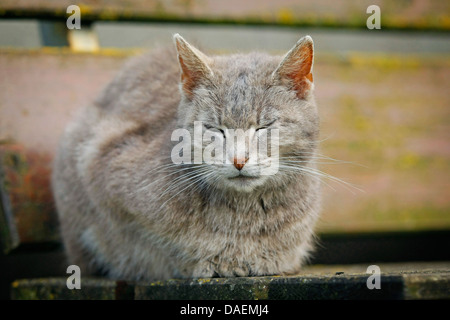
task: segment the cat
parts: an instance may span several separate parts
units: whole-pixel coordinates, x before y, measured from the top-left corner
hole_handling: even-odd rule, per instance
[[[320,213],[320,182],[316,175],[316,153],[319,131],[319,117],[314,97],[313,68],[313,39],[308,36],[302,37],[285,56],[276,56],[259,52],[212,56],[204,53],[176,34],[173,38],[175,46],[156,49],[130,60],[93,103],[86,108],[66,129],[55,157],[52,179],[53,192],[59,217],[61,233],[69,264],[79,265],[83,275],[103,275],[111,278],[134,280],[162,280],[172,278],[190,278],[279,275],[297,274],[313,252],[316,242],[315,225]],[[278,132],[278,145],[256,162],[251,153],[245,152],[239,158],[225,147],[224,156],[227,161],[174,164],[174,149],[181,139],[173,138],[174,131],[180,129],[195,136],[194,124],[203,132],[210,130],[215,138],[211,140],[223,142],[235,138],[229,135],[232,128],[248,132],[248,141],[262,139],[258,132]],[[271,174],[263,174],[268,162],[278,164]],[[205,148],[205,141],[196,141],[192,147]],[[192,156],[192,150],[184,149],[185,155]]]

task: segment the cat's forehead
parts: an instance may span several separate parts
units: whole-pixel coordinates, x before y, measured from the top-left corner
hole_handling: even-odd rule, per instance
[[[266,54],[258,53],[252,53],[250,54],[240,54],[221,57],[216,60],[214,71],[217,77],[216,92],[220,98],[219,115],[219,122],[228,127],[245,128],[257,125],[262,121],[262,111],[267,104],[267,88],[270,84],[272,74],[279,62],[277,58]]]
[[[247,79],[245,75],[241,75],[229,86],[223,88],[224,92],[220,113],[220,122],[228,127],[247,129],[253,126],[259,125],[264,119],[265,110],[271,106],[270,101],[267,97],[267,92],[265,86],[257,85],[253,85],[249,79]]]
[[[264,92],[272,83],[272,74],[277,65],[277,61],[271,56],[259,53],[252,53],[250,54],[240,54],[222,57],[214,65],[214,70],[216,81],[216,88],[223,102],[231,105],[240,104],[252,104],[261,99]]]
[[[237,54],[226,56],[221,56],[214,58],[214,68],[218,76],[224,83],[246,85],[254,85],[259,82],[266,82],[275,69],[279,62],[279,58],[264,53],[254,52],[253,53],[243,54]]]

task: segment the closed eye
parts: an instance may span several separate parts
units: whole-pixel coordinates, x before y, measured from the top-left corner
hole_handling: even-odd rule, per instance
[[[221,129],[207,124],[204,124],[204,127],[208,130],[216,130],[220,132],[223,136],[224,138],[225,136],[224,130]]]
[[[256,131],[263,129],[267,129],[268,128],[272,125],[278,120],[276,119],[271,122],[267,124],[263,125],[258,128],[256,128]]]

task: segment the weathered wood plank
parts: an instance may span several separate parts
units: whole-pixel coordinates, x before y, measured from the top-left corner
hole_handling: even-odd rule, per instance
[[[4,144],[0,146],[0,165],[2,173],[0,179],[0,188],[3,219],[6,223],[6,230],[3,234],[4,251],[9,251],[21,244],[33,244],[58,240],[58,224],[53,203],[50,186],[51,156],[48,154],[27,150],[22,145]]]
[[[0,85],[2,89],[0,93],[0,190],[1,197],[0,218],[0,240],[4,252],[9,252],[23,245],[34,244],[45,244],[59,241],[58,224],[50,186],[50,180],[52,161],[60,136],[65,126],[78,109],[92,100],[120,66],[124,58],[115,56],[92,56],[76,55],[64,56],[29,52],[22,54],[9,53],[0,53]]]
[[[12,283],[12,298],[22,300],[43,299],[47,300],[62,299],[103,299],[107,300],[122,299],[149,300],[313,300],[380,299],[403,300],[450,299],[450,264],[446,262],[429,263],[380,264],[380,289],[371,289],[367,286],[367,282],[372,273],[367,273],[367,265],[311,266],[307,268],[300,274],[292,276],[186,279],[188,280],[174,279],[165,281],[145,282],[128,282],[91,278],[81,279],[81,289],[68,290],[65,278],[19,280]]]
[[[447,60],[431,59],[430,65],[420,58],[407,58],[391,56],[367,57],[363,55],[351,55],[344,61],[322,58],[318,54],[315,65],[317,98],[322,118],[323,140],[320,152],[326,156],[356,163],[324,163],[321,167],[324,171],[359,186],[362,192],[325,180],[330,186],[324,185],[324,208],[319,232],[359,232],[425,230],[448,230],[450,226],[448,183],[445,173],[450,169],[448,131],[449,98],[446,80],[450,71]],[[50,202],[48,186],[51,160],[64,127],[77,110],[91,101],[121,66],[125,59],[125,55],[73,54],[64,51],[2,51],[0,57],[0,138],[3,153],[1,163],[7,184],[2,187],[4,205],[2,234],[8,250],[28,241],[55,241],[54,211]]]
[[[67,0],[57,1],[45,0],[25,1],[3,0],[0,5],[0,16],[7,17],[31,17],[63,19],[67,17],[66,8],[70,5],[79,5],[83,19],[91,21],[100,20],[185,21],[233,23],[248,24],[269,24],[335,27],[358,27],[365,28],[368,15],[365,10],[371,5],[377,5],[381,8],[383,28],[410,29],[431,29],[446,30],[450,29],[450,4],[446,1],[433,0],[425,2],[418,0],[411,3],[375,0],[350,1],[311,0],[303,1],[281,0],[277,1],[263,0],[251,0],[247,1],[233,0],[225,1],[205,0],[165,1],[153,0],[149,1],[135,0],[126,1],[112,0],[106,3],[93,0]]]

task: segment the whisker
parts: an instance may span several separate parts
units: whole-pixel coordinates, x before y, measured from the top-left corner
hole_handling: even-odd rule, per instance
[[[168,187],[162,191],[164,192],[158,197],[161,198],[167,193],[168,193],[177,187],[180,184],[177,182],[185,182],[200,176],[209,171],[207,168],[202,168],[202,170],[194,170],[185,174],[181,175],[172,181],[170,181]],[[166,186],[167,184],[162,187],[162,188]],[[187,178],[189,179],[184,179]]]
[[[343,164],[352,164],[352,162],[342,161],[331,161],[325,160],[327,161],[313,161],[314,163],[319,164],[330,164],[334,165]],[[291,160],[279,159],[283,162],[292,163],[309,163],[312,161],[310,160]]]
[[[332,164],[331,162],[341,164],[349,164],[358,166],[366,168],[368,168],[368,167],[361,164],[355,162],[336,159],[316,152],[303,151],[305,152],[297,152],[283,156],[279,157],[279,159],[294,159],[298,158],[304,160],[305,156],[309,159],[318,160],[325,160],[330,161],[330,163],[321,163],[324,164]]]
[[[173,195],[163,203],[160,207],[161,208],[163,208],[166,204],[168,202],[172,199],[177,196],[185,190],[193,185],[197,183],[206,177],[207,177],[214,174],[214,172],[210,172],[210,173],[204,176],[197,177],[197,179],[196,179],[183,188]]]
[[[281,166],[278,168],[282,171],[293,172],[298,171],[302,171],[301,174],[307,173],[310,176],[315,179],[317,179],[321,181],[321,183],[323,183],[329,187],[334,191],[336,191],[336,189],[328,183],[322,179],[321,178],[320,176],[317,176],[308,172],[300,170],[299,168],[293,168],[289,166]]]
[[[161,177],[158,179],[151,181],[151,183],[141,187],[138,189],[137,190],[138,192],[148,188],[149,187],[154,184],[166,178],[178,173],[182,171],[191,170],[196,167],[192,166],[189,166],[187,167],[183,167],[174,171],[167,175],[165,175]],[[141,184],[145,181],[146,183],[147,179],[146,178]],[[171,169],[175,168],[176,167],[172,167]],[[177,165],[175,166],[179,166],[181,165]],[[162,172],[166,172],[168,171],[164,171]]]
[[[357,187],[353,184],[347,182],[339,178],[333,176],[327,173],[317,169],[309,167],[305,167],[289,165],[281,165],[280,168],[288,169],[292,171],[298,171],[307,173],[311,175],[312,176],[316,175],[315,176],[328,179],[337,183],[341,185],[347,189],[354,194],[353,189],[355,189],[361,192],[365,191]]]

